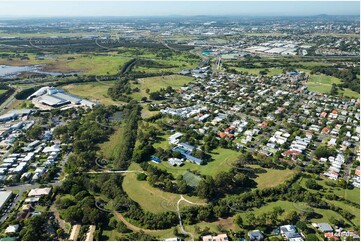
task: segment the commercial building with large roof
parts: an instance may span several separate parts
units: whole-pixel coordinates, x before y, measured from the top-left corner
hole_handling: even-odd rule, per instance
[[[12,193],[11,191],[0,191],[0,211],[2,210],[4,206],[11,197]]]
[[[38,90],[28,97],[29,100],[33,99],[33,103],[37,106],[40,106],[54,108],[72,104],[73,105],[81,105],[91,107],[98,105],[98,104],[82,98],[68,93],[61,89],[56,88],[47,86],[48,87],[43,87]]]

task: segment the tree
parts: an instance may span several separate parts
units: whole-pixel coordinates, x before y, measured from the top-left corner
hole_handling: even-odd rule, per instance
[[[81,222],[83,215],[82,209],[76,206],[72,206],[65,210],[64,215],[64,219],[69,222],[73,223],[77,223]]]
[[[307,223],[301,222],[303,221],[299,221],[295,224],[297,228],[303,231],[304,231],[308,228],[306,224]]]
[[[31,241],[47,240],[47,235],[45,231],[43,230],[46,228],[47,218],[45,215],[39,215],[30,218],[25,221],[25,227],[21,230],[20,235],[20,236],[22,240]]]
[[[337,84],[333,83],[330,91],[330,95],[337,95],[338,94],[338,90],[336,85]]]
[[[307,240],[305,241],[319,241],[319,239],[316,234],[307,234],[305,239]]]
[[[41,127],[36,125],[37,126],[33,126],[27,133],[27,137],[29,137],[31,139],[35,140],[40,139],[41,134],[42,136],[42,131],[43,131]]]
[[[312,179],[307,179],[309,180],[306,180],[305,184],[307,188],[317,190],[319,190],[321,187],[316,181]]]
[[[288,223],[295,224],[298,220],[299,222],[299,214],[295,211],[290,211],[290,212],[286,214],[285,219]]]
[[[61,228],[59,228],[58,230],[57,228],[56,234],[57,232],[57,236],[61,238],[65,235],[65,231]]]
[[[333,156],[337,153],[336,152],[334,149],[331,149],[325,146],[320,146],[316,148],[315,153],[314,153],[317,158]]]
[[[244,226],[243,225],[243,220],[240,214],[237,214],[235,217],[234,222],[240,227]]]
[[[200,181],[196,189],[196,192],[199,197],[209,199],[209,200],[213,199],[216,193],[216,190],[215,183],[212,177],[211,176],[207,176],[205,180]]]

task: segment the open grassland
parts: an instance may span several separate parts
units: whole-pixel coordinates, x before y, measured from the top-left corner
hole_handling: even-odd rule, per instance
[[[340,89],[339,88],[338,92],[343,94],[345,96],[352,98],[359,98],[360,96],[360,94],[348,88],[346,88],[342,90]]]
[[[186,62],[190,61],[195,62],[200,60],[194,56],[190,56],[189,53],[185,52],[179,52],[175,53],[170,51],[164,57],[164,49],[157,50],[148,48],[132,47],[120,47],[118,48],[117,49],[119,54],[126,57],[132,57],[136,56],[140,58],[149,59],[151,59],[161,63],[165,63],[164,60],[165,58],[170,61],[182,61]],[[113,52],[111,53],[118,54],[114,52]]]
[[[0,95],[5,93],[6,92],[8,91],[6,90],[0,89]]]
[[[44,59],[37,59],[34,54],[28,54],[28,60],[22,60],[19,58],[14,58],[10,59],[6,58],[0,58],[0,64],[7,65],[17,66],[36,65],[42,65],[44,70],[48,71],[61,72],[67,73],[68,72],[81,72],[82,74],[93,75],[112,75],[117,74],[125,63],[132,59],[131,58],[114,55],[115,56],[105,55],[85,55],[75,54],[53,55],[49,56]]]
[[[326,178],[323,178],[320,180],[315,181],[320,185],[322,186],[322,189],[318,189],[317,191],[322,193],[325,195],[330,194],[334,194],[349,201],[359,204],[360,204],[360,190],[356,188],[355,188],[351,190],[333,186],[326,185]],[[355,224],[359,224],[360,222],[360,209],[352,206],[342,201],[330,200],[326,200],[325,198],[325,201],[343,209],[356,216],[351,220]],[[303,188],[307,189],[311,192],[316,192],[315,190],[309,189],[305,186],[306,181],[314,178],[303,178],[298,181],[298,182]]]
[[[296,171],[287,169],[288,170],[281,170],[265,168],[261,168],[260,166],[254,165],[250,165],[250,167],[255,168],[260,168],[266,171],[265,173],[257,173],[257,177],[258,176],[255,180],[257,184],[257,188],[261,189],[274,187],[281,184],[290,177],[294,174],[296,173]]]
[[[267,36],[279,37],[282,36],[287,36],[287,34],[283,33],[272,32],[270,33],[245,33],[242,35],[249,36],[258,36],[262,37]]]
[[[220,218],[213,222],[202,222],[192,225],[184,225],[185,230],[192,233],[194,235],[194,239],[197,240],[201,234],[197,233],[196,228],[197,226],[200,230],[204,230],[208,226],[210,233],[214,233],[219,234],[223,233],[222,229],[232,229],[232,231],[237,231],[239,230],[236,225],[234,225],[233,221],[233,217],[228,217],[230,218],[224,219]],[[146,230],[145,233],[154,236],[160,240],[165,240],[163,239],[175,237],[174,230],[172,227],[171,229],[159,230],[154,230],[152,231]],[[121,234],[115,230],[104,230],[103,235],[107,237],[107,240],[116,241]],[[178,224],[176,227],[179,233],[180,232],[180,228]],[[185,239],[186,241],[190,239],[188,236],[188,239]]]
[[[345,189],[331,185],[332,186],[326,185],[326,181],[330,182],[330,180],[326,178],[322,178],[321,180],[317,180],[317,183],[322,186],[326,189],[328,189],[334,193],[334,194],[352,202],[359,204],[360,204],[360,189],[355,188],[351,189]],[[302,179],[301,185],[305,188],[305,184],[304,184],[307,179]]]
[[[361,224],[360,223],[360,209],[358,208],[356,208],[341,201],[328,201],[331,203],[349,212],[355,216],[352,220],[353,223],[357,225]]]
[[[309,82],[323,84],[332,85],[333,83],[338,84],[342,83],[341,82],[341,80],[335,77],[323,75],[322,74],[320,75],[311,75],[309,81]]]
[[[138,173],[127,173],[124,178],[123,184],[123,188],[130,198],[136,202],[144,209],[148,211],[156,213],[161,212],[172,210],[176,210],[176,202],[180,199],[180,195],[162,191],[149,185],[148,181],[139,181],[136,179]],[[204,201],[196,197],[190,197],[184,194],[184,197],[190,201],[197,203],[204,203]],[[127,170],[141,170],[140,166],[136,163],[132,163]],[[189,204],[182,202],[180,206],[193,206]]]
[[[147,105],[144,103],[140,105],[142,106],[142,108],[141,115],[143,119],[145,119],[153,116],[159,113],[159,111],[151,111],[149,110]]]
[[[201,173],[203,175],[207,175],[214,176],[221,171],[227,171],[231,169],[231,163],[235,161],[238,157],[241,154],[233,150],[221,148],[217,148],[211,153],[212,161],[205,165],[199,165],[191,163],[187,161],[182,167],[174,167],[169,165],[168,162],[164,161],[159,164],[153,164],[159,168],[164,169],[173,174],[174,178],[185,173],[187,169]]]
[[[111,160],[115,158],[113,157],[116,157],[118,151],[118,147],[119,147],[122,140],[122,127],[120,126],[109,138],[109,140],[99,145],[101,150],[101,152],[105,159]]]
[[[335,77],[323,75],[310,75],[310,78],[307,84],[310,91],[322,93],[330,93],[332,86],[333,83],[338,84],[342,83],[340,79]],[[347,88],[346,88],[342,90],[338,89],[339,94],[353,98],[357,98],[361,95],[360,94]]]
[[[71,84],[63,86],[61,88],[74,95],[76,95],[83,98],[106,105],[113,105],[118,103],[114,101],[107,94],[109,87],[115,83],[115,81],[108,81],[106,82],[93,82],[89,83]]]
[[[157,60],[154,62],[159,63],[159,66],[151,66],[153,67],[142,66],[136,65],[134,69],[132,70],[141,72],[150,73],[160,73],[171,72],[175,73],[180,71],[184,69],[190,69],[195,67],[199,64],[199,60],[186,60],[188,61],[182,60]],[[164,67],[167,66],[169,67]]]
[[[53,32],[55,33],[49,32],[43,32],[25,33],[7,33],[3,31],[0,31],[0,37],[17,37],[30,39],[31,38],[47,38],[56,36],[61,37],[69,37],[73,36],[77,37],[88,36],[89,34],[89,32],[73,32],[65,33]]]
[[[131,58],[125,58],[118,56],[87,56],[83,57],[77,58],[76,59],[66,64],[69,68],[81,70],[85,71],[86,74],[91,75],[113,75],[117,74],[125,63],[131,60]]]
[[[178,89],[182,87],[184,85],[194,80],[194,78],[192,77],[177,75],[169,75],[167,76],[160,76],[144,78],[138,79],[138,84],[132,84],[132,88],[138,87],[141,91],[133,93],[130,95],[135,99],[139,100],[143,97],[147,97],[149,95],[145,92],[148,88],[151,92],[158,91],[162,88],[166,88],[170,86],[174,89]]]
[[[245,225],[246,223],[248,226],[248,222],[246,218],[247,214],[252,213],[253,213],[257,216],[260,216],[259,215],[273,210],[274,207],[280,207],[285,210],[281,217],[282,219],[286,219],[285,218],[289,212],[294,211],[298,213],[301,213],[302,211],[311,209],[311,207],[296,202],[294,203],[286,201],[279,201],[275,202],[271,202],[266,204],[266,205],[259,208],[254,209],[251,211],[240,213]],[[312,208],[315,212],[321,215],[323,217],[316,219],[311,219],[310,222],[314,222],[318,223],[323,222],[329,223],[331,217],[333,217],[337,219],[343,219],[343,217],[337,213],[331,210],[320,209],[316,208]]]
[[[240,72],[248,72],[250,74],[255,75],[259,75],[260,71],[263,71],[267,69],[270,71],[267,74],[267,76],[273,76],[282,74],[282,69],[278,68],[244,68],[236,67],[232,69],[234,69]]]

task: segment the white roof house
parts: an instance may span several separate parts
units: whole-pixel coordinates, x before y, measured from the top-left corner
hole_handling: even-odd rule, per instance
[[[5,233],[7,234],[12,233],[16,233],[18,231],[19,227],[19,225],[17,224],[15,225],[10,225],[6,228]]]
[[[28,195],[28,197],[40,196],[45,195],[49,195],[51,191],[51,188],[34,188],[33,190],[32,188]]]

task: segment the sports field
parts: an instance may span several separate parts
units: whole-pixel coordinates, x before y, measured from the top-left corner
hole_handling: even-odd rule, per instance
[[[310,75],[310,78],[307,84],[310,91],[322,93],[330,93],[332,86],[333,83],[337,84],[341,84],[341,80],[335,77],[323,75]],[[346,96],[354,98],[359,98],[360,94],[351,90],[351,89],[346,88],[343,90],[338,89],[339,94],[341,94],[341,93]]]

